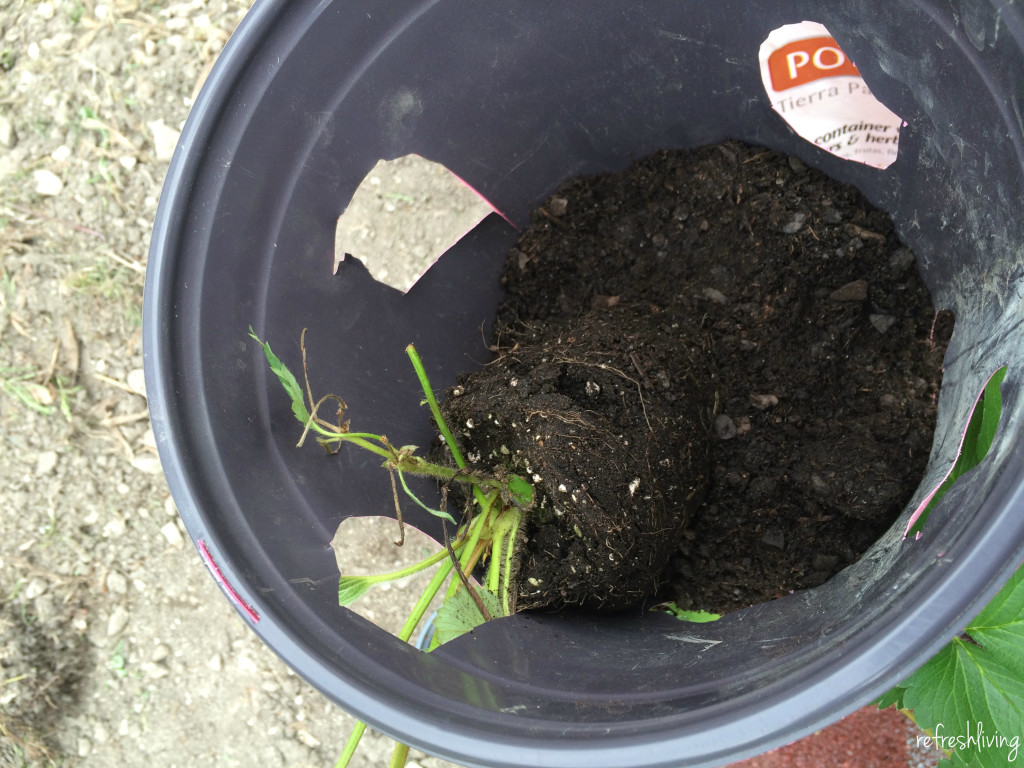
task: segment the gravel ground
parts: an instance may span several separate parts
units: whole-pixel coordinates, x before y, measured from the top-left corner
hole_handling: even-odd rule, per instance
[[[0,766],[333,766],[354,721],[290,671],[239,619],[209,575],[184,531],[164,482],[148,422],[142,373],[141,308],[147,249],[161,184],[180,129],[204,77],[249,4],[236,2],[141,3],[137,0],[0,1],[0,345],[0,500],[5,511],[0,528]],[[409,162],[375,172],[354,219],[338,235],[344,250],[371,259],[374,242],[422,261],[471,223],[480,211],[464,199],[433,208],[447,174]],[[391,742],[369,732],[354,766],[385,765]],[[385,266],[389,279],[408,282],[411,264]],[[384,626],[396,619],[371,601],[364,606]],[[450,765],[413,753],[414,761],[425,768]]]

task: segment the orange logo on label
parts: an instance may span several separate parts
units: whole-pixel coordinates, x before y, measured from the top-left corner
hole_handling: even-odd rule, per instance
[[[823,78],[845,75],[859,75],[859,71],[831,37],[815,37],[788,43],[770,54],[768,58],[768,65],[772,86],[778,92]]]

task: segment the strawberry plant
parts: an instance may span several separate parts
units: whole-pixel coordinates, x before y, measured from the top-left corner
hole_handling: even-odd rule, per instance
[[[517,544],[521,543],[523,518],[534,506],[535,486],[514,471],[473,469],[466,461],[440,408],[418,354],[411,344],[406,349],[439,435],[450,453],[452,465],[425,458],[414,445],[395,446],[384,434],[351,430],[345,402],[333,393],[314,400],[306,370],[305,330],[301,341],[303,385],[250,327],[250,334],[261,346],[269,365],[290,398],[293,415],[304,426],[298,444],[302,445],[311,432],[331,454],[347,443],[378,456],[390,476],[399,547],[405,538],[400,500],[404,497],[442,520],[443,548],[414,564],[391,572],[364,576],[341,574],[339,581],[339,605],[350,605],[377,585],[431,568],[437,569],[397,636],[408,643],[435,596],[442,594],[429,651],[492,618],[510,615],[516,611]],[[1015,761],[1024,724],[1024,655],[1019,652],[1024,639],[1024,571],[1023,567],[962,633],[919,670],[877,700],[878,707],[896,706],[907,713],[948,756],[943,768],[993,768]],[[983,461],[994,439],[1002,407],[1000,387],[1007,371],[1005,366],[993,373],[979,397],[963,435],[957,460],[941,484],[924,500],[909,522],[905,534],[919,537],[936,504],[957,480]],[[441,503],[435,510],[409,488],[407,476],[433,477],[441,486]],[[657,607],[686,622],[715,621],[719,614],[682,610],[670,602]],[[456,485],[464,488],[465,507],[456,517],[447,510],[448,489]],[[366,726],[359,723],[335,767],[348,766]],[[392,768],[404,767],[409,747],[398,743],[391,760]],[[336,421],[332,423],[319,414],[328,403],[336,408]]]
[[[438,610],[430,650],[491,619],[515,612],[515,550],[523,514],[533,506],[534,486],[514,473],[484,473],[469,468],[440,410],[423,365],[413,344],[405,348],[436,426],[451,455],[455,467],[426,460],[413,445],[394,446],[385,435],[352,430],[346,417],[347,405],[338,395],[329,394],[314,400],[306,370],[305,329],[300,342],[305,387],[250,327],[250,336],[260,344],[270,368],[290,398],[294,417],[305,426],[297,445],[301,446],[311,431],[322,446],[333,454],[345,443],[377,455],[390,476],[399,537],[395,544],[401,546],[405,537],[400,498],[404,496],[443,521],[444,548],[415,564],[392,572],[366,576],[340,575],[338,592],[339,604],[347,607],[374,587],[436,566],[435,574],[411,611],[397,637],[408,643],[434,598],[445,588],[443,603]],[[435,478],[442,485],[441,506],[435,510],[411,491],[405,477],[410,475]],[[470,502],[458,521],[446,508],[447,490],[454,482],[468,487]],[[359,722],[335,767],[347,767],[366,727]],[[409,747],[398,743],[390,765],[399,768],[405,764]],[[336,424],[318,415],[328,402],[336,407]],[[479,566],[484,566],[482,583],[474,583],[472,576]],[[454,535],[449,535],[447,523],[457,526]]]

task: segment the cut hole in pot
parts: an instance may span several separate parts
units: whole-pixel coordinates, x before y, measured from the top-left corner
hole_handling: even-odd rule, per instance
[[[400,570],[437,551],[437,542],[411,525],[405,526],[403,547],[396,547],[393,543],[398,533],[396,521],[389,517],[370,515],[349,517],[341,521],[331,542],[339,572],[347,576],[362,576]],[[378,591],[387,593],[386,599],[354,601],[348,608],[392,634],[398,635],[411,608],[430,582],[432,571],[426,570],[401,579],[385,582],[375,586]],[[440,596],[434,600],[427,613],[436,610],[441,601]]]
[[[336,223],[333,272],[337,272],[338,264],[349,255],[364,263],[374,279],[404,292],[408,290],[447,249],[494,210],[491,205],[444,166],[415,155],[407,155],[391,161],[380,160],[359,186],[347,208]]]

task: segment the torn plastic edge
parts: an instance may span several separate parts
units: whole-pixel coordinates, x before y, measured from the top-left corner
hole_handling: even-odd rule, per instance
[[[472,192],[495,213],[496,213],[511,226],[519,232],[519,229],[511,219],[503,212],[496,207],[490,200],[464,179],[449,168],[445,166],[449,173]],[[472,231],[472,228],[466,232]]]
[[[427,162],[442,166],[450,175],[471,192],[493,212],[497,214],[516,231],[521,230],[504,212],[499,209],[484,195],[472,185],[446,165],[429,159],[417,153],[410,153],[405,156],[415,156]],[[486,215],[457,236],[441,250],[427,267],[403,293],[407,294],[423,276],[449,250],[481,224]],[[337,275],[339,267],[348,257],[357,258],[353,254],[346,252],[339,253],[332,252],[332,275]]]
[[[254,623],[258,623],[260,619],[258,612],[246,602],[227,580],[212,557],[204,540],[199,540],[197,545],[202,559],[218,584],[222,587],[229,597]]]
[[[986,379],[973,404],[962,432],[956,455],[948,470],[932,490],[921,502],[909,520],[903,534],[902,540],[906,540],[910,531],[936,495],[952,474],[962,453],[968,429],[980,402],[993,378],[1004,368],[1008,368],[1008,363],[1004,362],[997,366]],[[923,531],[918,531],[915,537],[915,541],[921,538]]]

